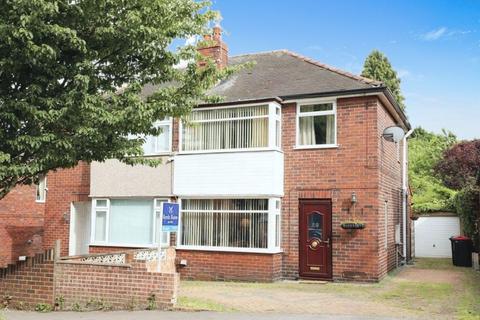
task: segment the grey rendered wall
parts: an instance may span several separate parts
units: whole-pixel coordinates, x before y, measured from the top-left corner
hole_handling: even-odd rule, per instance
[[[170,196],[172,193],[172,163],[167,161],[168,157],[163,157],[160,165],[156,167],[152,167],[141,165],[132,166],[126,165],[116,160],[108,160],[102,163],[94,161],[91,165],[91,173],[90,196],[95,197],[157,197]]]

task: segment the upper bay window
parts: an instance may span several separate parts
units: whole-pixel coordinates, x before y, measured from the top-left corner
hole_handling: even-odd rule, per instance
[[[280,122],[281,114],[280,107],[276,104],[239,106],[231,107],[197,109],[192,112],[188,119],[188,123],[182,125],[181,151],[190,152],[212,151],[262,149],[272,148],[280,148]]]
[[[297,109],[297,148],[312,148],[331,147],[336,146],[336,102],[318,102],[320,103],[298,104]]]
[[[161,203],[168,201],[165,199],[156,199],[152,200],[136,199],[93,199],[92,231],[91,238],[93,244],[109,245],[116,246],[156,246],[160,240],[162,245],[169,245],[169,232],[161,232]]]

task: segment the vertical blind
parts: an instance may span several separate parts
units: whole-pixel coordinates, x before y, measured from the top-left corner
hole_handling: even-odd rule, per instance
[[[182,234],[181,239],[182,245],[195,246],[226,247],[249,248],[268,248],[268,199],[221,199],[217,200],[207,199],[186,199],[182,201]]]
[[[259,106],[254,106],[234,108],[199,110],[192,112],[189,119],[190,123],[183,126],[182,136],[182,150],[187,151],[236,149],[268,147],[269,136],[268,129],[269,117],[268,119],[269,110],[268,105],[261,105]]]

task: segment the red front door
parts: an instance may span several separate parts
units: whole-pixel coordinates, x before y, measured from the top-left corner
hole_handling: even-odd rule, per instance
[[[299,213],[300,211],[299,228],[299,264],[300,262],[299,271],[300,277],[305,278],[328,279],[332,279],[332,245],[331,241],[332,225],[332,206],[330,200],[300,200]]]

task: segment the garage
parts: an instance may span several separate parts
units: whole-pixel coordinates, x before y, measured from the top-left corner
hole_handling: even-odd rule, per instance
[[[416,257],[423,257],[442,258],[451,257],[451,246],[449,238],[452,236],[461,234],[460,229],[460,222],[458,216],[447,215],[432,216],[420,216],[414,223],[415,256]]]

